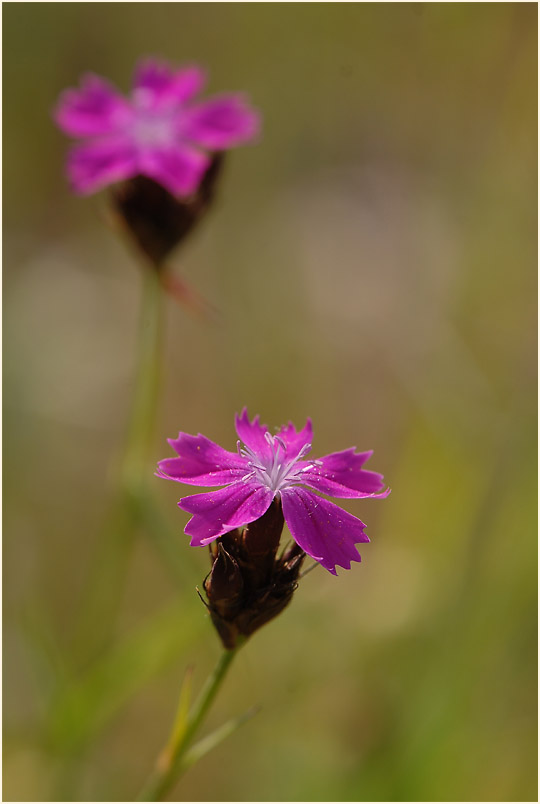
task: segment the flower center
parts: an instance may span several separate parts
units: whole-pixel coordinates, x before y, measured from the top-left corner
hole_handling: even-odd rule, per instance
[[[273,436],[266,431],[265,438],[270,448],[270,452],[265,454],[257,453],[246,446],[241,447],[238,441],[238,448],[239,454],[248,459],[248,465],[250,472],[242,478],[245,482],[255,478],[275,494],[286,488],[302,482],[300,475],[314,465],[308,464],[304,466],[297,466],[298,462],[311,450],[312,444],[305,444],[294,458],[287,458],[287,447],[280,435]]]
[[[139,110],[132,125],[132,133],[137,145],[142,146],[156,146],[169,144],[174,138],[174,122],[172,116],[168,114],[160,114],[144,110]]]

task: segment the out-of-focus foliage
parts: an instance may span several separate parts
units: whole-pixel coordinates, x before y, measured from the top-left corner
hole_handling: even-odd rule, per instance
[[[105,224],[105,197],[78,200],[70,195],[61,174],[66,143],[50,121],[50,110],[60,90],[91,69],[127,89],[133,64],[144,53],[208,65],[211,91],[244,88],[265,116],[261,144],[229,155],[217,206],[172,263],[220,310],[219,322],[205,324],[169,302],[165,384],[154,457],[169,455],[165,436],[200,431],[233,449],[232,414],[246,404],[272,426],[313,416],[317,454],[350,446],[375,450],[371,468],[384,472],[394,492],[386,501],[363,500],[346,506],[370,525],[362,563],[335,579],[320,569],[305,578],[290,608],[243,649],[210,718],[208,729],[258,703],[262,712],[186,774],[174,794],[180,800],[520,800],[536,798],[536,118],[536,6],[532,4],[175,4],[31,3],[4,7],[4,799],[132,799],[165,741],[184,669],[195,662],[195,685],[200,684],[218,655],[218,640],[193,589],[207,573],[207,551],[190,549],[182,532],[186,516],[175,507],[180,488],[152,478],[167,528],[159,549],[142,527],[131,557],[114,644],[97,665],[77,666],[70,646],[84,642],[77,618],[110,493],[110,468],[119,447],[132,385],[140,274],[124,245]]]

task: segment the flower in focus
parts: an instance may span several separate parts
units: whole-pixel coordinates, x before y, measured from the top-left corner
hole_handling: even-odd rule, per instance
[[[210,165],[212,152],[223,151],[251,140],[259,131],[259,114],[238,94],[224,94],[205,101],[195,100],[206,80],[203,72],[197,65],[174,69],[165,63],[150,59],[137,65],[131,97],[126,98],[109,82],[93,73],[83,76],[80,88],[66,90],[60,96],[54,115],[57,124],[66,134],[84,140],[71,149],[67,162],[67,173],[74,192],[88,195],[110,184],[143,175],[156,182],[177,198],[187,196],[195,192]]]
[[[383,475],[363,468],[372,452],[357,453],[353,447],[312,461],[307,458],[312,446],[312,427],[310,419],[300,432],[290,423],[272,435],[266,426],[260,424],[258,415],[251,422],[245,408],[241,415],[236,417],[236,430],[239,438],[237,452],[227,451],[201,434],[194,436],[183,433],[168,441],[179,456],[159,461],[158,476],[186,484],[204,486],[224,486],[218,490],[184,497],[178,502],[179,507],[193,515],[185,529],[192,546],[208,545],[231,531],[244,528],[262,518],[274,503],[278,504],[292,536],[299,548],[334,575],[338,566],[349,569],[352,561],[361,561],[355,544],[369,541],[363,522],[320,495],[324,494],[340,498],[386,497],[390,490],[383,491]]]

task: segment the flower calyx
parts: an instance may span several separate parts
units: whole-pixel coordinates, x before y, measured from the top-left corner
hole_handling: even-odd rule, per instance
[[[297,587],[298,576],[305,557],[304,551],[296,544],[277,556],[284,521],[280,498],[276,497],[265,514],[244,528],[228,532],[209,545],[212,568],[204,583],[204,588],[212,621],[226,650],[234,648],[240,640],[249,636],[280,613],[288,605]]]
[[[224,153],[215,153],[212,158],[197,189],[188,197],[176,197],[156,181],[141,174],[112,187],[111,199],[116,218],[140,251],[150,262],[155,269],[161,270],[166,259],[175,247],[185,239],[204,217],[214,200],[217,184],[220,177],[224,160]]]

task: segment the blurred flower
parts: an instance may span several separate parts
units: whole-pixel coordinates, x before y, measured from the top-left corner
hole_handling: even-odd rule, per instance
[[[68,156],[67,173],[74,191],[83,194],[92,193],[110,184],[139,176],[150,178],[176,197],[185,197],[195,192],[211,162],[210,152],[223,151],[251,140],[259,130],[259,114],[238,94],[225,94],[203,102],[194,100],[206,80],[203,72],[198,66],[189,66],[176,70],[164,63],[149,58],[138,65],[135,74],[133,91],[129,99],[120,94],[108,81],[94,74],[84,75],[79,89],[69,89],[63,92],[54,113],[57,124],[68,135],[85,139],[82,143],[73,147]]]
[[[336,565],[349,570],[352,561],[361,561],[355,544],[370,541],[364,531],[366,526],[360,520],[314,492],[345,498],[386,497],[390,490],[383,491],[383,475],[362,468],[373,452],[356,453],[354,448],[330,454],[317,460],[304,460],[312,447],[312,427],[310,419],[300,432],[291,423],[282,427],[276,435],[270,434],[267,427],[260,424],[258,415],[251,422],[245,408],[241,415],[236,417],[236,429],[239,437],[237,453],[229,452],[200,434],[196,436],[180,433],[177,439],[168,440],[179,456],[159,461],[158,476],[188,484],[204,486],[226,486],[220,490],[184,497],[178,502],[181,509],[193,514],[184,531],[191,536],[191,546],[206,545],[236,529],[241,529],[263,517],[274,502],[279,502],[286,523],[297,545],[330,572],[336,574]]]

